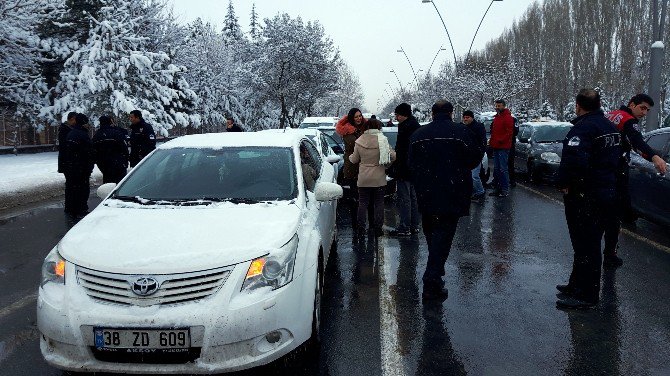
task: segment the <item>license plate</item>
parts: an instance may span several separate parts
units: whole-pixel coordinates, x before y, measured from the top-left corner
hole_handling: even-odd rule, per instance
[[[118,329],[94,328],[95,347],[100,349],[104,348],[143,349],[176,349],[189,348],[191,343],[189,329]]]

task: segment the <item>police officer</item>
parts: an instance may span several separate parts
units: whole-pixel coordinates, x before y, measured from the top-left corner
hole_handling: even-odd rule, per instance
[[[422,216],[423,229],[428,248],[428,259],[423,279],[423,291],[422,296],[423,300],[438,299],[447,299],[448,292],[442,279],[445,273],[445,266],[460,217],[469,215],[472,190],[471,170],[480,164],[484,152],[478,137],[462,124],[456,124],[452,122],[453,104],[441,99],[432,106],[433,121],[417,130],[411,135],[408,156],[408,166],[416,192],[419,211]]]
[[[565,214],[574,253],[573,267],[568,285],[556,285],[560,292],[556,307],[568,309],[592,308],[599,300],[601,272],[601,255],[600,244],[605,230],[615,211],[616,185],[616,175],[621,154],[621,136],[612,123],[604,117],[604,113],[600,110],[601,102],[599,93],[591,89],[582,89],[576,97],[576,113],[578,117],[572,121],[574,127],[570,130],[563,143],[562,159],[559,169],[559,187],[564,194]]]
[[[125,129],[113,126],[110,116],[101,116],[99,119],[100,127],[93,137],[93,142],[95,153],[96,163],[103,175],[103,183],[119,183],[122,178],[126,175],[129,155],[127,142],[129,138],[127,131]]]
[[[129,117],[131,124],[130,146],[131,148],[129,160],[130,166],[133,167],[139,163],[145,156],[155,149],[156,145],[156,139],[154,131],[152,127],[144,121],[141,111],[137,110],[130,111]]]
[[[627,106],[621,106],[619,110],[609,112],[606,116],[616,127],[622,136],[622,143],[623,153],[620,159],[617,184],[618,214],[617,221],[613,221],[611,226],[605,230],[605,243],[603,265],[615,267],[621,266],[624,262],[617,256],[617,249],[621,220],[631,220],[632,212],[629,190],[629,171],[630,151],[634,150],[642,157],[653,163],[658,172],[664,175],[667,171],[666,164],[657,151],[653,150],[644,140],[640,131],[639,121],[646,116],[648,111],[654,104],[653,98],[645,94],[637,94],[631,98]]]
[[[76,112],[69,112],[67,116],[67,121],[63,123],[59,126],[58,133],[58,146],[59,144],[58,152],[58,167],[57,171],[60,173],[65,173],[65,150],[67,142],[67,135],[72,128],[76,122]]]
[[[77,114],[75,118],[75,123],[67,134],[64,152],[64,173],[66,181],[65,186],[65,212],[73,218],[80,218],[88,213],[88,207],[87,202],[90,192],[89,180],[93,169],[94,162],[92,144],[89,136],[88,131],[85,127],[88,123],[88,117],[82,114]]]

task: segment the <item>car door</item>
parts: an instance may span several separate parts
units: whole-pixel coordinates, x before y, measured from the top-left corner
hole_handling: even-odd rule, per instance
[[[527,164],[529,156],[530,148],[530,142],[532,131],[532,127],[528,125],[521,125],[519,131],[518,138],[518,142],[515,143],[515,169],[523,172],[527,172]]]
[[[630,188],[631,202],[634,209],[644,216],[656,222],[663,223],[670,226],[670,174],[667,173],[663,176],[658,174],[653,164],[635,153],[631,153],[629,190]],[[669,155],[670,132],[655,134],[647,138],[647,143],[655,150],[659,151],[667,163],[670,159]]]
[[[337,200],[331,201],[319,202],[312,198],[308,204],[311,210],[317,210],[318,212],[316,227],[321,236],[324,253],[324,261],[328,259],[330,247],[333,242],[335,234]],[[311,141],[304,140],[300,148],[305,148],[309,153],[302,156],[304,161],[318,171],[318,175],[316,179],[316,185],[320,182],[334,182],[335,176],[334,170],[330,164],[322,158],[320,153]]]

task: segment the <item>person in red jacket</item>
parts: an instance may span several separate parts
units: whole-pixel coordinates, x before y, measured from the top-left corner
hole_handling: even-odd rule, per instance
[[[638,122],[647,115],[648,110],[655,105],[652,98],[646,94],[637,94],[630,99],[627,106],[622,106],[617,110],[609,112],[605,115],[616,127],[622,137],[623,154],[619,162],[619,170],[617,174],[617,196],[618,216],[617,221],[613,221],[611,226],[605,230],[605,242],[603,266],[619,267],[624,263],[617,255],[618,240],[621,221],[630,218],[632,211],[629,190],[629,171],[630,151],[634,150],[641,156],[654,164],[657,171],[664,175],[667,171],[666,162],[659,156],[659,152],[651,148],[643,139]]]
[[[514,121],[510,111],[506,107],[506,102],[500,99],[495,101],[495,108],[497,113],[494,117],[491,129],[490,145],[494,153],[494,178],[497,184],[494,191],[488,196],[501,197],[508,197],[510,184],[508,162],[510,150],[512,146],[512,140],[514,129]]]

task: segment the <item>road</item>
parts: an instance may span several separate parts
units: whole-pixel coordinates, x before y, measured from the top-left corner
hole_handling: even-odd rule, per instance
[[[361,245],[353,242],[346,203],[342,203],[338,218],[339,245],[327,268],[323,315],[321,356],[296,366],[309,375],[500,375],[556,375],[621,374],[668,375],[670,369],[670,231],[642,221],[622,236],[620,255],[626,264],[617,270],[605,269],[602,281],[602,299],[597,308],[589,311],[565,312],[555,308],[555,285],[566,281],[573,260],[560,196],[550,187],[518,185],[508,198],[487,198],[485,202],[472,205],[471,216],[461,219],[447,267],[446,284],[450,289],[449,299],[439,303],[421,303],[421,278],[427,257],[424,237],[366,239]],[[35,322],[35,296],[43,258],[68,229],[60,203],[46,203],[19,214],[5,214],[0,221],[0,286],[4,287],[0,299],[0,373],[4,375],[62,375],[41,359]],[[276,364],[247,374],[294,374],[296,369],[283,371],[281,365]],[[391,227],[395,225],[396,211],[392,202],[386,202],[386,223]],[[91,208],[97,204],[97,199],[90,198]]]

